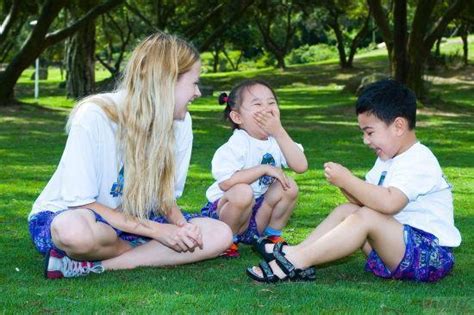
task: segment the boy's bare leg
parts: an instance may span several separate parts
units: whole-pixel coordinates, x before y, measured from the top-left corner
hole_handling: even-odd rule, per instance
[[[286,254],[286,258],[295,265],[296,268],[307,268],[314,265],[318,265],[334,261],[347,256],[364,246],[366,240],[371,247],[375,249],[380,257],[388,268],[393,270],[398,266],[404,255],[405,251],[405,245],[403,235],[403,225],[397,221],[391,216],[382,214],[369,208],[363,207],[358,210],[348,217],[335,227],[317,239],[313,242],[308,242],[303,246],[287,247]],[[275,273],[281,277],[285,276],[273,260],[270,264]],[[255,272],[260,272],[259,268],[254,267]]]
[[[145,244],[137,247],[117,257],[102,261],[102,264],[105,269],[131,269],[140,266],[164,266],[185,264],[212,258],[216,257],[229,247],[232,243],[232,234],[230,228],[223,222],[208,218],[196,218],[189,221],[201,228],[203,240],[203,249],[197,248],[192,252],[177,252],[156,241],[152,240]]]
[[[257,227],[260,234],[263,232],[267,226],[269,226],[275,229],[280,230],[285,227],[292,213],[296,203],[298,194],[298,188],[296,183],[293,179],[289,178],[290,188],[285,191],[279,182],[275,181],[269,188],[265,194],[265,196],[261,206],[256,216]]]
[[[234,234],[238,234],[243,232],[247,229],[250,219],[254,202],[253,190],[248,184],[237,184],[224,193],[223,197],[219,201],[217,208],[217,212],[220,220],[226,223],[231,229]]]
[[[349,216],[361,208],[360,206],[351,203],[347,203],[341,205],[337,207],[321,222],[303,242],[296,246],[304,246],[314,242],[321,237],[338,225]]]
[[[360,206],[351,203],[347,203],[341,205],[337,207],[316,227],[311,233],[308,237],[299,244],[295,245],[295,247],[303,247],[308,244],[312,243],[328,232],[343,221],[343,220],[356,211],[360,209]],[[265,248],[267,252],[272,252],[274,244],[267,244]],[[284,247],[285,253],[288,247]]]
[[[118,256],[132,248],[129,243],[118,238],[116,233],[113,228],[106,224],[97,221],[93,212],[88,209],[73,209],[59,214],[54,218],[51,224],[51,233],[54,244],[59,248],[65,251],[68,256],[74,259],[81,260],[100,260]]]

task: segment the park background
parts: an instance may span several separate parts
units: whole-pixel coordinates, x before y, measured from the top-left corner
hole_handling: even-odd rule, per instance
[[[322,1],[248,0],[238,1],[64,0],[0,1],[0,221],[0,313],[171,313],[199,313],[474,313],[474,248],[473,244],[474,112],[473,36],[474,6],[471,0],[365,1],[326,0]],[[260,258],[247,247],[242,247],[242,258],[233,261],[218,259],[179,267],[151,268],[113,272],[71,280],[49,281],[43,278],[43,259],[34,249],[27,230],[27,216],[33,203],[55,170],[66,141],[64,126],[68,114],[77,99],[92,93],[112,89],[133,47],[147,35],[159,31],[175,33],[192,42],[202,52],[203,68],[201,86],[205,95],[191,105],[194,134],[193,155],[184,195],[178,204],[188,211],[198,211],[205,202],[205,190],[212,182],[210,163],[213,153],[231,134],[230,128],[222,119],[222,108],[217,105],[216,96],[243,78],[262,78],[275,86],[279,99],[283,124],[294,140],[304,145],[310,168],[304,175],[293,174],[300,188],[299,202],[284,234],[290,243],[299,242],[338,204],[344,201],[343,196],[323,178],[322,163],[331,160],[344,164],[361,177],[370,169],[376,157],[363,143],[354,112],[355,95],[362,84],[390,76],[410,86],[419,97],[417,133],[419,140],[433,150],[454,188],[455,221],[463,236],[463,244],[455,250],[456,267],[450,276],[438,283],[426,284],[379,279],[363,271],[364,256],[357,253],[337,263],[317,268],[317,281],[310,283],[285,283],[277,285],[257,285],[245,276],[245,268],[258,262]],[[35,73],[39,76],[39,97],[35,98]]]

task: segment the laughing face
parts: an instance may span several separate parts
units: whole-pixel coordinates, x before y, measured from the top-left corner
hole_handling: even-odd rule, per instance
[[[259,112],[272,111],[280,112],[278,106],[274,93],[269,88],[261,84],[256,84],[244,89],[242,95],[242,103],[237,111],[234,111],[231,115],[232,120],[237,124],[251,136],[257,139],[263,140],[268,138],[268,134],[263,129],[259,127],[255,119],[255,113]]]
[[[192,67],[189,71],[179,76],[175,88],[175,99],[174,120],[183,120],[188,110],[188,105],[195,99],[201,96],[201,93],[198,86],[201,68],[201,64],[198,60]]]
[[[387,160],[392,158],[399,154],[401,146],[400,145],[400,132],[397,127],[395,122],[388,125],[371,113],[362,113],[358,115],[359,128],[363,131],[363,142],[369,147],[374,150],[378,157],[383,160]],[[401,117],[396,119],[402,119]]]

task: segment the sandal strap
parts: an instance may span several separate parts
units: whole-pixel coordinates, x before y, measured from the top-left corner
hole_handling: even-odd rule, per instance
[[[304,269],[297,269],[298,275],[300,279],[308,281],[311,281],[316,279],[316,273],[314,268],[312,267]]]
[[[273,254],[276,262],[280,268],[287,276],[289,280],[297,280],[312,281],[316,279],[315,268],[311,267],[304,269],[297,269],[285,256],[282,250],[284,243],[277,243],[274,248]]]
[[[266,236],[259,238],[255,240],[253,246],[255,251],[261,255],[267,262],[269,262],[275,259],[272,252],[267,252],[266,249],[266,245],[269,244],[275,244]],[[280,243],[283,245],[287,245],[289,244],[285,241]]]
[[[276,262],[285,275],[290,279],[292,279],[296,276],[295,267],[291,262],[286,259],[285,255],[282,250],[284,244],[282,243],[278,243],[274,245],[273,253]]]
[[[270,266],[266,261],[263,261],[259,263],[259,266],[262,272],[262,274],[265,280],[265,282],[274,282],[276,277],[273,272],[273,271]]]

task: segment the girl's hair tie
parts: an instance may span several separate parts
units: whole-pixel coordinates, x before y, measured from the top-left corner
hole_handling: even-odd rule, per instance
[[[228,103],[230,100],[229,96],[224,92],[225,93],[221,93],[218,98],[218,102],[220,105],[224,105],[224,104],[228,105]]]

